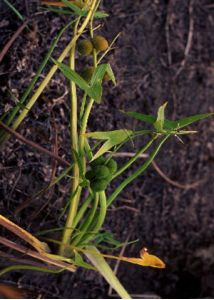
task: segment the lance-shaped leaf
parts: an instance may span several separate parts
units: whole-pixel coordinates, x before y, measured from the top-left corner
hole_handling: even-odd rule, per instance
[[[68,66],[53,59],[54,63],[58,65],[60,70],[61,70],[66,77],[67,78],[72,81],[84,91],[87,95],[93,99],[98,103],[100,103],[102,95],[102,81],[105,74],[107,72],[114,83],[116,83],[114,75],[112,70],[109,64],[104,64],[100,65],[96,68],[94,72],[91,80],[89,85],[77,72],[73,70]]]
[[[165,113],[165,110],[167,103],[165,103],[165,104],[159,107],[157,115],[157,118],[154,124],[154,128],[155,128],[157,132],[163,132],[164,130]]]
[[[46,252],[50,252],[50,250],[47,244],[38,240],[38,239],[28,232],[14,223],[9,220],[2,215],[0,215],[0,225],[1,225],[19,237],[28,243],[32,246],[40,253]]]
[[[200,114],[183,118],[180,119],[175,121],[166,119],[165,118],[163,128],[166,130],[175,130],[180,129],[192,124],[193,123],[206,118],[213,115],[214,113],[208,113],[204,114]],[[137,112],[123,112],[127,115],[140,121],[153,125],[156,121],[157,118],[155,116],[151,115],[142,114]]]
[[[130,138],[133,134],[134,133],[132,130],[120,129],[122,130],[117,130],[105,132],[98,132],[86,133],[85,136],[91,138],[99,140],[106,140],[106,141],[101,147],[98,151],[93,157],[92,160],[94,160],[98,158],[100,156],[107,152],[112,148],[115,146],[119,145]]]

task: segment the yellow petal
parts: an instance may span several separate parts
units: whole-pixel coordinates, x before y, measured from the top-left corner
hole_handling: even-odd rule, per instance
[[[143,266],[147,266],[157,268],[165,268],[165,263],[159,258],[157,256],[151,255],[148,253],[146,248],[143,248],[140,252],[140,258],[141,256],[142,264]]]

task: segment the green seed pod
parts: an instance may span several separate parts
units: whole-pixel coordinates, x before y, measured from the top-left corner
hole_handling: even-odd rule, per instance
[[[92,169],[96,179],[104,179],[108,177],[110,173],[110,170],[104,165],[99,165],[97,166],[96,166]]]
[[[103,156],[98,157],[96,160],[95,160],[91,162],[91,167],[94,168],[96,166],[100,165],[104,165],[106,160]]]
[[[92,170],[88,170],[90,171],[87,171],[85,175],[86,179],[91,180],[94,178],[95,178],[95,172]]]
[[[107,166],[109,170],[112,175],[117,171],[117,162],[114,160],[112,159],[111,158],[107,164]]]
[[[95,192],[100,192],[106,189],[107,185],[108,185],[108,181],[104,179],[100,180],[98,180],[92,181],[90,185],[92,190]]]
[[[91,54],[93,49],[93,45],[90,40],[83,40],[79,42],[77,46],[77,49],[79,53],[86,56]]]
[[[94,69],[94,67],[90,66],[91,67],[86,67],[80,74],[83,79],[85,79],[85,81],[90,82],[91,79],[93,75]]]
[[[103,51],[107,50],[107,49],[109,46],[109,44],[107,40],[102,36],[95,36],[92,40],[93,45],[96,50],[99,51]]]

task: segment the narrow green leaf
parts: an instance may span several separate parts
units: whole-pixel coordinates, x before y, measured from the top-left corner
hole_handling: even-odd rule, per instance
[[[100,95],[101,91],[99,87],[94,85],[93,87],[89,86],[87,82],[76,72],[66,65],[57,61],[54,59],[53,58],[54,63],[58,65],[60,70],[62,71],[66,78],[76,83],[75,84],[80,88],[89,96],[97,101],[100,101]]]
[[[27,265],[13,265],[11,266],[3,268],[5,269],[0,270],[0,276],[1,276],[9,272],[19,270],[28,270],[41,272],[48,273],[52,273],[57,274],[62,272],[66,269],[53,270],[48,268],[42,267],[33,266]]]
[[[106,140],[106,141],[101,147],[95,155],[94,155],[92,160],[94,160],[105,153],[109,151],[113,147],[122,143],[133,135],[133,131],[124,129],[120,130],[118,130],[106,132],[99,132],[87,133],[86,136],[92,138],[100,140]]]
[[[131,297],[122,285],[108,264],[105,260],[100,253],[98,249],[92,246],[89,246],[85,249],[90,251],[87,252],[86,250],[85,254],[91,262],[95,267],[101,274],[109,284],[118,294],[122,299],[131,299]]]
[[[193,123],[206,118],[210,116],[214,115],[214,113],[205,113],[207,114],[202,114],[191,116],[184,118],[181,119],[173,122],[173,127],[170,128],[172,129],[179,129],[189,125]]]
[[[99,18],[97,19],[101,18],[104,18],[109,17],[109,14],[105,13],[107,12],[98,11],[96,13],[95,11],[94,18]]]
[[[83,267],[83,268],[96,271],[96,268],[94,267],[90,264],[85,262],[80,254],[76,251],[75,252],[75,265],[80,266],[78,267]]]
[[[111,64],[107,64],[107,70],[106,71],[110,78],[114,84],[115,86],[116,84],[116,79],[113,71],[110,65]]]
[[[97,104],[101,103],[102,96],[103,90],[102,85],[100,83],[96,83],[89,89],[88,94],[89,94],[93,95],[95,97],[93,97],[96,102],[97,103],[99,103]]]
[[[77,16],[84,16],[86,12],[85,12],[77,6],[76,5],[72,3],[67,0],[62,0],[62,1],[66,6],[67,7],[73,11]]]
[[[20,12],[16,9],[14,5],[13,5],[7,0],[3,0],[10,8],[17,16],[20,20],[24,21],[24,18]]]
[[[157,115],[157,118],[154,124],[154,128],[155,128],[157,132],[163,132],[164,128],[165,114],[165,110],[167,103],[163,104],[163,105],[159,107]]]
[[[106,72],[108,65],[106,64],[100,64],[95,70],[92,77],[90,83],[92,87],[95,84],[100,83],[101,85],[104,76]]]
[[[154,124],[156,120],[156,117],[152,115],[140,114],[142,113],[134,112],[122,112],[125,113],[127,115],[136,119],[144,122],[150,124]]]

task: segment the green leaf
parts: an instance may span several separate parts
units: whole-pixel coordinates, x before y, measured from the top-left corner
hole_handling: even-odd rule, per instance
[[[95,96],[93,97],[96,102],[96,103],[100,104],[101,102],[102,97],[103,89],[101,84],[97,82],[98,83],[96,83],[92,86],[88,92],[88,94]]]
[[[191,116],[177,120],[178,121],[172,121],[173,125],[170,129],[179,129],[187,126],[193,123],[206,118],[210,116],[214,115],[214,113],[205,113],[207,114],[202,114]]]
[[[24,21],[24,18],[22,14],[16,9],[14,5],[13,5],[7,0],[3,0],[9,7],[17,16],[20,20]]]
[[[75,265],[80,266],[78,267],[83,267],[83,268],[96,271],[96,268],[94,267],[90,264],[85,262],[80,254],[76,251],[74,251],[75,253]]]
[[[130,295],[128,293],[125,289],[121,284],[116,276],[108,264],[105,260],[100,253],[98,249],[92,246],[89,246],[85,249],[88,250],[85,254],[91,262],[100,273],[106,280],[110,285],[118,294],[122,299],[131,299]]]
[[[104,132],[98,132],[86,133],[86,137],[88,137],[100,140],[106,140],[106,141],[101,147],[98,151],[93,157],[92,160],[94,160],[108,151],[115,146],[120,144],[124,142],[124,141],[128,139],[133,135],[133,131],[131,130],[130,130],[123,129],[119,130]]]
[[[193,123],[206,118],[213,115],[214,113],[205,113],[207,114],[202,114],[191,116],[174,121],[172,120],[165,119],[164,122],[163,129],[170,130],[177,130],[189,125],[190,125]],[[147,115],[136,112],[122,112],[129,116],[149,124],[154,124],[156,120],[156,117],[152,115]]]
[[[93,84],[101,83],[106,72],[107,68],[108,65],[106,64],[101,64],[98,66],[97,67],[94,72],[90,82],[91,86],[95,85]]]
[[[97,18],[105,18],[109,16],[110,15],[106,13],[101,11],[97,11],[96,13],[95,11],[94,17]]]
[[[156,117],[152,115],[140,114],[142,113],[134,112],[122,112],[129,116],[141,121],[145,122],[146,123],[154,125],[153,124],[155,123],[156,119]]]
[[[109,63],[107,66],[107,70],[106,71],[110,78],[114,84],[115,85],[116,85],[116,81],[114,73]]]
[[[165,113],[165,110],[167,103],[167,102],[165,103],[161,106],[159,107],[157,115],[157,118],[154,124],[154,128],[155,128],[157,132],[163,132],[164,130]]]
[[[94,84],[94,86],[89,86],[87,82],[76,72],[66,65],[57,61],[53,59],[54,63],[58,65],[60,70],[61,70],[66,77],[67,78],[75,83],[80,88],[89,96],[97,101],[100,101],[101,93],[102,95],[101,90],[99,86]]]
[[[83,16],[87,13],[86,12],[79,8],[79,7],[72,3],[67,0],[62,0],[63,3],[70,9],[78,16]]]

